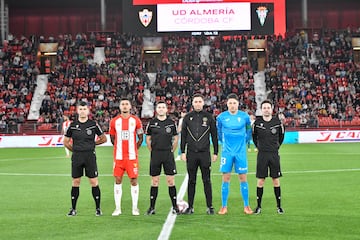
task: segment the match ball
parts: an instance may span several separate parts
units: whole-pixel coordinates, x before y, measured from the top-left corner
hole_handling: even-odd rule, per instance
[[[184,200],[179,200],[177,203],[178,208],[180,212],[181,213],[182,213],[189,207],[188,203]]]

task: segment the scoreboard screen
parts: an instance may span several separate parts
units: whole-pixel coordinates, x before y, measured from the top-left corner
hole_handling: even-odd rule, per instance
[[[284,35],[286,30],[285,21],[285,0],[154,0],[123,0],[123,32],[134,34],[141,36],[161,36],[165,34],[172,33],[191,35],[237,35],[241,34],[264,35],[268,35],[277,34]]]
[[[227,3],[217,4],[206,3],[202,4],[161,4],[157,5],[157,31],[160,32],[185,31],[199,31],[200,29],[203,31],[228,31],[247,30],[251,30],[250,11],[250,3]]]

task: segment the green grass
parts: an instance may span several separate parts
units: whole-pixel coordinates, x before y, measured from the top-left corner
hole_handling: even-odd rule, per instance
[[[242,204],[237,176],[233,174],[229,199],[229,213],[224,216],[217,215],[209,216],[205,214],[206,209],[201,178],[199,175],[195,200],[195,214],[188,216],[177,216],[170,239],[317,239],[360,239],[359,225],[360,221],[360,189],[359,185],[360,159],[359,143],[340,144],[317,144],[283,145],[281,151],[282,170],[284,176],[281,180],[284,215],[276,215],[275,200],[271,180],[267,180],[264,188],[263,211],[261,215],[246,216],[242,212]],[[122,209],[124,214],[116,218],[111,216],[114,207],[113,196],[112,147],[98,147],[97,152],[100,176],[99,180],[102,193],[102,208],[104,216],[94,217],[94,204],[87,178],[82,179],[78,204],[78,216],[71,218],[65,216],[70,206],[70,190],[71,186],[70,167],[70,160],[64,157],[64,148],[0,149],[0,184],[1,188],[0,217],[0,239],[9,239],[157,239],[166,220],[170,205],[165,179],[162,175],[157,204],[157,213],[153,216],[143,216],[149,204],[150,177],[148,175],[149,154],[145,146],[140,149],[140,161],[141,165],[139,181],[140,187],[139,207],[141,211],[141,216],[131,216],[131,206],[130,187],[128,179],[124,177]],[[254,174],[256,153],[248,153],[250,172],[248,176],[250,191],[250,203],[255,208],[256,179]],[[212,173],[214,206],[219,209],[221,200],[220,192],[221,176],[218,171],[219,162],[215,162]],[[178,173],[176,183],[178,192],[185,176],[185,162],[177,161]]]

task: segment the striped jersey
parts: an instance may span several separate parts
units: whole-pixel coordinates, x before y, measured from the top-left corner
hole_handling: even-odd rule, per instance
[[[69,127],[71,123],[71,121],[69,120],[65,121],[62,123],[62,131],[64,135],[67,131],[67,130]]]
[[[137,134],[143,134],[143,129],[141,120],[137,116],[131,115],[127,118],[124,118],[120,115],[111,120],[110,123],[109,134],[115,136],[114,147],[114,160],[136,160],[138,155],[138,151],[136,141],[137,143]]]

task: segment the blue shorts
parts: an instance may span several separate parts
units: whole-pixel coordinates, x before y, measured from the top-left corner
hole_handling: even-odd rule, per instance
[[[228,173],[232,172],[232,168],[234,165],[235,171],[236,173],[240,174],[244,174],[248,172],[248,166],[247,159],[245,158],[241,158],[240,156],[231,154],[229,153],[222,153],[220,167],[220,172],[224,173]]]

